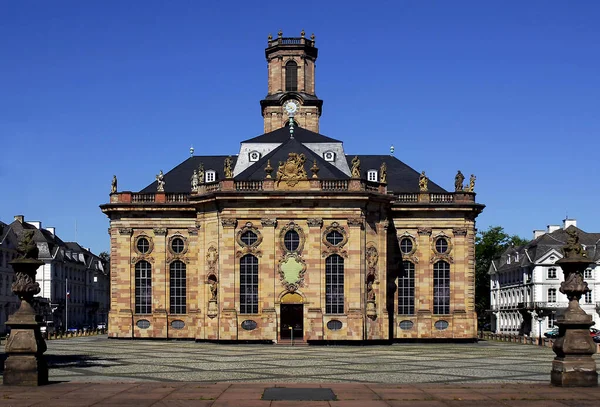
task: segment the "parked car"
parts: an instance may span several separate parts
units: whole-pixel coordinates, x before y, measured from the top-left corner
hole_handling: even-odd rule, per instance
[[[592,337],[592,338],[595,343],[600,343],[600,334],[598,334]]]
[[[590,335],[593,337],[599,335],[600,335],[600,330],[593,328],[588,329],[590,330]]]
[[[104,323],[98,323],[97,328],[98,329],[106,329],[107,327],[107,326],[106,322],[102,322]]]
[[[557,327],[555,327],[550,330],[544,333],[544,336],[548,338],[557,338],[559,333],[559,328]]]

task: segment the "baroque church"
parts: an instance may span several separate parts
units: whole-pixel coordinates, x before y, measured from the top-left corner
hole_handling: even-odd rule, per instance
[[[477,319],[474,306],[475,219],[485,206],[475,202],[474,175],[468,183],[460,172],[456,175],[454,189],[451,193],[391,155],[347,155],[340,140],[318,133],[323,102],[315,93],[317,49],[314,36],[284,37],[280,31],[276,37],[269,37],[265,52],[268,65],[268,94],[260,103],[264,120],[264,134],[241,141],[240,151],[220,156],[192,156],[168,172],[157,174],[156,181],[138,192],[119,191],[114,177],[109,203],[100,206],[110,220],[111,274],[111,299],[108,330],[111,338],[184,338],[202,341],[255,341],[279,343],[291,340],[312,343],[342,341],[387,341],[439,339],[475,340]]]

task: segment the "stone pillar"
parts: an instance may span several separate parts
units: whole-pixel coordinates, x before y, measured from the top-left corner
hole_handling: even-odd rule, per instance
[[[564,313],[558,316],[556,324],[559,328],[559,336],[554,343],[553,350],[557,355],[552,363],[551,382],[554,386],[576,387],[598,387],[598,375],[596,371],[596,364],[592,356],[596,351],[596,346],[589,334],[589,328],[594,324],[591,317],[579,306],[579,300],[583,294],[589,291],[588,285],[583,278],[583,272],[592,261],[587,256],[579,242],[579,238],[575,229],[567,229],[568,238],[567,243],[563,249],[564,258],[555,263],[561,266],[564,273],[565,279],[561,284],[560,290],[569,300],[569,304]]]
[[[10,316],[6,324],[12,329],[5,348],[7,357],[4,363],[3,385],[39,386],[48,383],[48,367],[43,355],[47,348],[41,334],[40,329],[32,303],[34,295],[40,292],[39,284],[35,282],[36,269],[45,263],[37,260],[38,250],[33,239],[33,232],[27,231],[19,243],[19,257],[9,263],[15,272],[16,280],[12,287],[13,292],[21,298],[21,304],[18,310]]]

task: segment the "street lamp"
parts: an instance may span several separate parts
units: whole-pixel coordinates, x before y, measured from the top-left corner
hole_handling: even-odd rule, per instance
[[[539,324],[538,339],[538,345],[541,346],[542,346],[542,339],[541,328],[544,318],[542,315],[538,314],[537,319]]]

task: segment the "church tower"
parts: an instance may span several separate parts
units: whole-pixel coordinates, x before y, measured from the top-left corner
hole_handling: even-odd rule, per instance
[[[265,51],[268,67],[268,95],[260,102],[264,123],[264,132],[267,133],[283,127],[287,124],[288,116],[283,107],[288,100],[294,100],[298,106],[298,110],[293,120],[300,126],[314,132],[319,132],[319,118],[321,114],[323,101],[316,96],[315,89],[315,62],[317,58],[318,51],[315,45],[315,38],[314,33],[308,40],[303,29],[299,37],[284,37],[281,29],[276,39],[269,35],[268,46]]]

